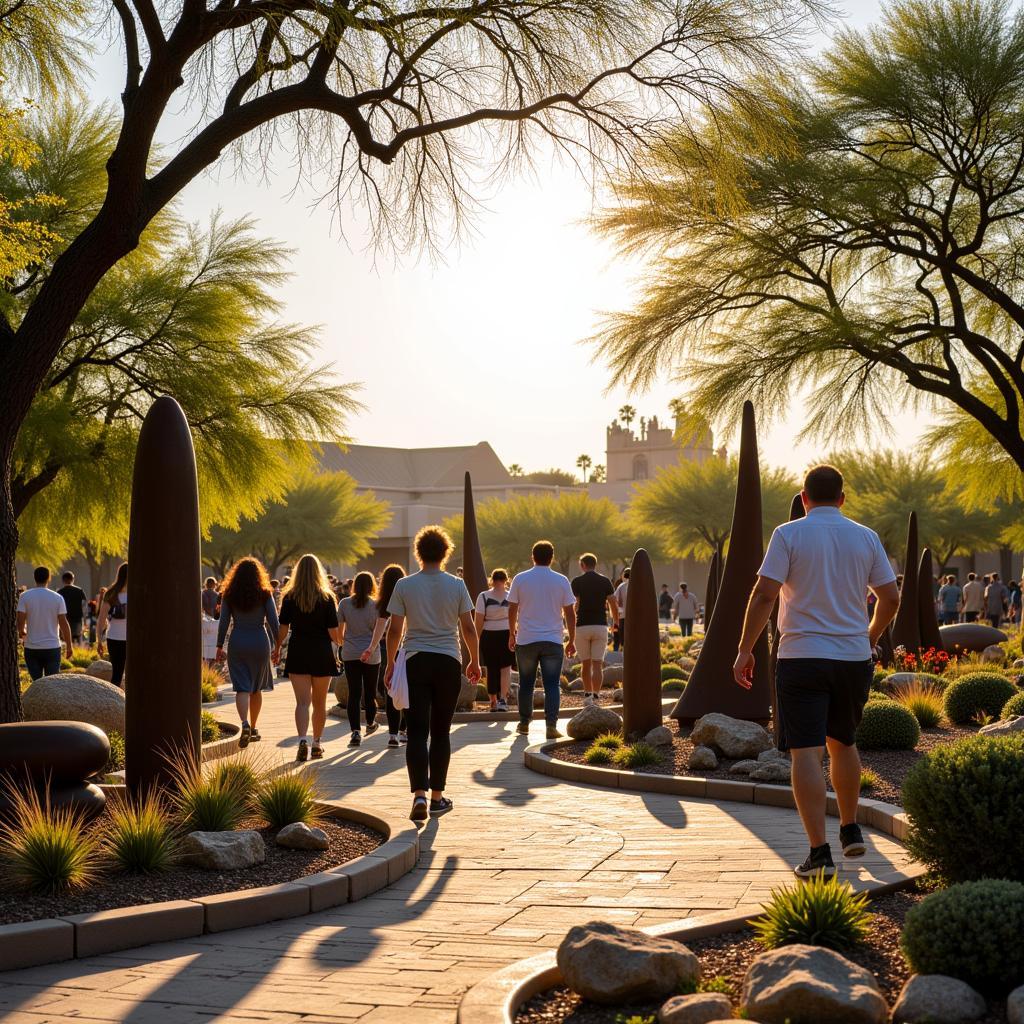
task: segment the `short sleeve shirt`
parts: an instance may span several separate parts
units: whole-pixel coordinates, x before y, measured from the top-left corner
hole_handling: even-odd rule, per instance
[[[609,578],[595,571],[587,571],[574,578],[571,583],[572,592],[578,600],[576,619],[576,626],[607,626],[606,602],[608,598],[614,594],[614,586]]]
[[[779,621],[779,658],[816,658],[843,661],[862,661],[872,657],[868,633],[867,590],[895,582],[895,575],[877,533],[845,517],[837,507],[820,506],[810,509],[806,517],[776,527],[758,574],[781,583]]]
[[[289,625],[293,636],[322,641],[329,629],[337,627],[339,623],[337,607],[329,597],[322,596],[310,612],[305,612],[300,609],[290,595],[283,598],[278,618],[281,625]]]
[[[962,595],[961,588],[955,584],[946,584],[940,588],[938,597],[941,605],[944,611],[951,612],[957,611]]]
[[[483,617],[483,631],[492,632],[508,631],[509,627],[508,618],[508,594],[506,590],[500,598],[493,588],[479,594],[476,601],[475,608],[476,613]]]
[[[626,613],[628,588],[629,581],[625,580],[616,588],[615,593],[616,601],[620,611],[620,615],[625,617]]]
[[[353,598],[349,597],[340,602],[338,608],[338,622],[346,624],[341,655],[344,661],[357,661],[370,645],[378,617],[376,605],[373,601],[367,601],[361,608],[357,607]],[[369,663],[374,664],[379,663],[380,657],[379,645],[370,654]]]
[[[53,650],[62,646],[59,631],[59,616],[67,614],[64,598],[58,593],[45,587],[33,587],[23,591],[18,600],[17,611],[25,614],[27,632],[24,647],[33,650]]]
[[[85,591],[73,584],[69,584],[60,588],[57,592],[65,601],[67,617],[70,623],[77,623],[82,621],[84,616],[84,608],[87,602]]]
[[[513,580],[509,592],[509,602],[518,605],[517,633],[516,638],[517,645],[544,642],[563,643],[562,623],[563,609],[575,605],[575,596],[567,578],[546,566],[535,565],[530,569],[518,574]]]
[[[458,636],[458,624],[460,615],[473,611],[473,603],[462,579],[437,569],[423,570],[398,580],[387,610],[391,614],[405,617],[405,638],[403,647],[408,657],[420,653],[436,653],[448,655],[461,663],[461,653]]]

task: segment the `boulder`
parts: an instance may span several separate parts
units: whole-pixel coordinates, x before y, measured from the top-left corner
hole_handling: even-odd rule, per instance
[[[724,994],[707,992],[676,996],[668,1000],[658,1011],[658,1024],[708,1024],[733,1017],[730,999]]]
[[[113,668],[110,661],[103,659],[97,659],[90,663],[86,670],[87,675],[109,682],[112,680]]]
[[[950,653],[957,649],[969,652],[981,652],[991,645],[1007,642],[1007,633],[986,624],[975,622],[941,626],[939,631],[945,650]]]
[[[106,732],[116,731],[123,735],[125,731],[125,695],[121,689],[104,680],[85,674],[60,673],[42,677],[31,684],[22,696],[25,719],[29,721],[55,721],[62,720],[83,722],[96,726]]]
[[[347,707],[348,695],[348,687],[347,680],[344,674],[341,674],[332,678],[331,689],[339,705],[343,708]]]
[[[912,975],[904,985],[893,1011],[892,1024],[959,1024],[976,1020],[987,1012],[986,1000],[969,985],[960,980],[945,975]]]
[[[514,705],[518,702],[519,686],[517,682],[509,684],[508,697],[509,706]]]
[[[475,705],[477,692],[477,684],[471,682],[464,674],[461,678],[461,687],[456,707],[458,711],[472,711]]]
[[[314,826],[310,826],[303,822],[294,822],[281,829],[275,837],[275,844],[286,848],[302,850],[326,850],[329,846],[329,840],[326,832],[322,829]]]
[[[697,745],[691,753],[688,763],[688,768],[698,770],[715,770],[718,766],[718,760],[714,750],[707,746]]]
[[[578,678],[569,682],[568,687],[567,686],[568,692],[582,692],[584,689],[584,684],[582,680]]]
[[[694,658],[687,656],[682,656],[678,663],[680,668],[684,671],[688,673],[692,671],[696,664],[696,660]]]
[[[602,678],[602,686],[609,688],[617,684],[622,684],[624,677],[623,666],[619,665],[608,665],[603,669]]]
[[[757,761],[761,763],[774,760],[780,760],[788,763],[789,759],[789,755],[785,752],[781,751],[774,747],[764,751],[757,755]]]
[[[613,689],[612,698],[613,703],[621,703],[624,698],[624,691],[622,688],[618,688],[614,690]]]
[[[898,687],[906,686],[920,680],[924,682],[934,682],[923,677],[923,674],[914,672],[895,672],[886,677],[881,683],[888,691]]]
[[[762,752],[773,747],[771,735],[757,723],[733,718],[723,714],[714,712],[705,715],[696,721],[691,732],[691,739],[695,745],[710,746],[723,757],[740,759],[755,758]]]
[[[1002,664],[1005,661],[1006,653],[1004,649],[997,644],[993,644],[986,647],[981,653],[981,661],[988,663]]]
[[[558,947],[556,958],[564,983],[573,991],[594,1002],[614,1004],[636,1000],[666,997],[683,985],[696,983],[700,975],[700,966],[696,956],[684,945],[675,941],[651,936],[637,929],[619,927],[609,922],[596,921],[570,929]]]
[[[255,830],[239,830],[224,832],[209,832],[197,831],[189,833],[182,840],[179,853],[179,863],[211,870],[233,870],[252,866],[264,862],[266,855],[265,846],[262,836]]]
[[[672,731],[667,726],[657,726],[649,731],[644,738],[646,742],[654,746],[672,747],[674,740]]]
[[[580,663],[580,659],[575,656],[571,658],[565,656],[563,660],[562,673],[568,675],[574,666]]]
[[[748,1017],[770,1024],[808,1024],[827,1021],[831,1024],[885,1024],[888,1018],[888,1006],[872,973],[827,948],[796,944],[761,953],[749,966],[742,986],[741,1007]]]
[[[993,736],[1007,735],[1019,732],[1024,732],[1024,716],[1016,716],[1009,719],[998,721],[982,727],[979,731],[980,734]]]
[[[609,666],[621,666],[624,661],[624,652],[620,650],[621,651],[607,651],[605,657],[605,664]]]
[[[1024,985],[1014,989],[1008,997],[1006,1011],[1009,1024],[1024,1024]]]
[[[753,771],[757,769],[761,766],[761,761],[746,759],[737,762],[728,769],[730,773],[744,775],[748,775]]]
[[[791,780],[791,765],[787,760],[771,759],[759,763],[757,767],[748,774],[752,781],[770,783],[789,784]]]
[[[331,717],[342,719],[347,719],[347,707],[339,703],[329,708],[327,714]]]
[[[567,722],[566,730],[569,736],[578,740],[592,739],[604,733],[611,732],[621,732],[623,724],[621,716],[608,708],[595,704],[591,704],[584,707]]]

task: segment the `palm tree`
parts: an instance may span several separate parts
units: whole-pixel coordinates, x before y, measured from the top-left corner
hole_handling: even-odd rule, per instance
[[[587,472],[593,463],[592,458],[586,454],[581,454],[576,461],[576,466],[580,469],[582,482],[586,483],[587,477]]]
[[[628,430],[630,427],[632,422],[636,416],[636,410],[633,406],[626,404],[621,407],[618,412],[619,417],[622,419]]]
[[[591,481],[599,483],[606,481],[606,467],[602,464],[598,464],[594,467],[594,471],[591,477]]]
[[[521,465],[517,463],[513,463],[508,468],[509,474],[513,477],[521,477],[524,471]]]

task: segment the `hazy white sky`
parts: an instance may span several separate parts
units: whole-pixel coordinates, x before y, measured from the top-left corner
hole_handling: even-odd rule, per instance
[[[444,264],[407,260],[400,266],[363,250],[363,210],[342,210],[343,239],[335,213],[311,191],[297,190],[286,153],[269,181],[238,179],[229,167],[194,182],[183,196],[182,209],[191,219],[204,220],[219,206],[229,216],[253,215],[261,232],[295,249],[291,279],[284,290],[288,320],[322,326],[322,355],[344,381],[361,382],[365,411],[352,419],[348,433],[359,443],[408,447],[491,442],[505,463],[517,462],[530,469],[554,466],[571,470],[580,452],[604,462],[604,428],[626,400],[642,415],[667,418],[667,404],[680,390],[667,380],[645,394],[603,393],[608,375],[579,341],[591,333],[602,311],[627,308],[638,266],[625,266],[585,225],[592,201],[588,186],[565,167],[544,167],[536,180],[513,180],[489,198],[474,235],[444,254]],[[801,469],[816,453],[793,440],[803,425],[801,408],[795,408],[761,440],[765,461]],[[113,52],[98,56],[93,97],[115,101],[121,86],[120,56]],[[850,21],[861,25],[877,15],[877,0],[847,0]],[[436,377],[437,352],[444,353],[443,401],[424,395],[424,382]],[[908,415],[895,424],[901,440],[912,441],[920,425]],[[186,126],[183,121],[165,133],[167,141]]]

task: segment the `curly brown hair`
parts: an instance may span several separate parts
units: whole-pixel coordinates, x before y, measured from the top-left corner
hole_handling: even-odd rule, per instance
[[[268,572],[262,563],[254,557],[244,557],[235,563],[228,572],[223,582],[222,591],[222,600],[234,611],[245,612],[264,604],[272,593]]]

